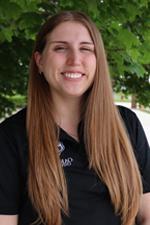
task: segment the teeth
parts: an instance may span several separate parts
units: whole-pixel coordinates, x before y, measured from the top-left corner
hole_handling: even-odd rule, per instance
[[[79,78],[83,75],[80,73],[63,73],[64,76],[70,78]]]

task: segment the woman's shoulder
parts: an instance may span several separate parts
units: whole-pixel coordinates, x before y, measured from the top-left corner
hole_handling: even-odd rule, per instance
[[[130,119],[134,120],[135,118],[135,121],[137,117],[135,112],[132,110],[126,107],[121,105],[117,105],[117,107],[122,118],[123,119],[125,119],[130,120]]]
[[[122,106],[117,106],[123,122],[129,136],[132,144],[134,148],[137,151],[143,152],[143,149],[149,149],[149,145],[147,139],[142,125],[140,121],[135,112],[132,111],[132,110]]]
[[[141,132],[140,131],[142,127],[141,123],[136,114],[134,111],[126,107],[119,105],[117,107],[122,120],[125,126],[130,134],[131,136],[134,132],[134,135],[137,131]]]
[[[123,121],[128,134],[134,151],[139,167],[144,180],[146,181],[143,180],[144,186],[144,192],[149,192],[150,190],[150,177],[149,173],[150,165],[150,151],[149,146],[144,130],[140,121],[136,115],[136,113],[132,111],[132,110],[122,106],[117,106],[120,113],[121,117]]]
[[[11,137],[9,136],[13,137],[16,137],[22,135],[26,135],[26,107],[18,111],[9,117],[3,120],[0,124],[0,137],[4,136]]]
[[[12,115],[9,117],[4,119],[0,124],[0,129],[7,128],[12,128],[14,126],[18,126],[26,123],[26,108],[27,107],[23,108],[20,110],[16,112]]]

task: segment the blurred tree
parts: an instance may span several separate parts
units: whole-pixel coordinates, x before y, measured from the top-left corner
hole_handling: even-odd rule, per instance
[[[79,10],[84,12],[91,16],[101,31],[104,41],[115,91],[119,92],[121,91],[126,94],[132,94],[136,96],[136,100],[141,104],[146,106],[150,106],[150,85],[149,81],[150,71],[150,16],[150,0],[95,0],[91,1],[87,0],[32,0],[28,1],[24,0],[1,0],[0,3],[0,117],[12,112],[17,106],[12,97],[19,94],[26,96],[27,83],[28,77],[28,66],[36,33],[43,22],[50,16],[61,10]]]
[[[23,102],[21,100],[20,104],[14,100],[13,96],[19,95],[26,96],[27,85],[28,75],[28,68],[30,57],[32,52],[33,44],[37,31],[46,18],[56,12],[57,5],[57,1],[37,0],[32,0],[28,1],[24,0],[1,0],[0,3],[0,117],[4,117],[5,115],[9,114],[18,107],[22,107]]]

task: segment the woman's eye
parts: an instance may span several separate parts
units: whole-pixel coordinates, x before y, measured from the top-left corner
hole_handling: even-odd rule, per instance
[[[89,52],[93,52],[94,50],[90,48],[86,47],[81,47],[80,50],[82,51],[84,51],[87,52],[85,51]]]
[[[59,47],[55,47],[54,50],[55,51],[61,51],[59,52],[64,51],[68,48],[63,46],[57,46]]]

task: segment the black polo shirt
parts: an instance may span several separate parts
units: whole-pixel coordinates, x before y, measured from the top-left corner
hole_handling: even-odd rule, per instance
[[[60,137],[58,145],[58,153],[59,153],[62,166],[65,172],[68,188],[69,208],[70,212],[68,217],[62,215],[63,219],[63,225],[119,225],[121,224],[119,216],[115,215],[113,206],[111,203],[107,187],[102,183],[93,170],[88,170],[88,161],[82,139],[79,143],[71,137],[62,129],[60,129]],[[19,214],[19,225],[28,225],[37,219],[37,215],[31,204],[27,190],[27,178],[28,170],[27,172],[28,158],[28,142],[27,142],[25,125],[26,121],[26,109],[24,109],[1,123],[0,128],[0,214],[12,215]],[[141,173],[143,184],[144,192],[150,192],[150,153],[148,144],[144,133],[140,123],[135,114],[130,110],[123,107],[119,107],[120,112],[131,140]]]

